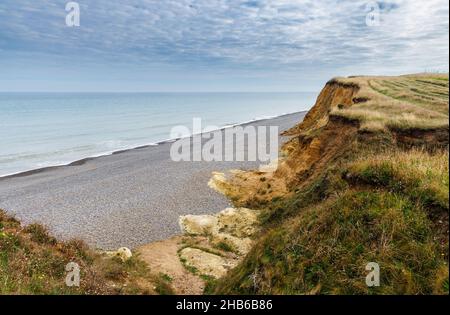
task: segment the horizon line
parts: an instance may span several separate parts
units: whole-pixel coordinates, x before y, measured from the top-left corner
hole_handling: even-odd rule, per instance
[[[190,93],[194,94],[197,93],[314,93],[318,91],[316,90],[290,91],[257,91],[259,90],[249,91],[4,91],[0,90],[0,93],[33,93],[52,93],[69,94],[67,93],[92,94],[96,93],[101,94],[101,93],[118,94],[136,94],[165,93],[182,94],[182,93],[186,94]]]

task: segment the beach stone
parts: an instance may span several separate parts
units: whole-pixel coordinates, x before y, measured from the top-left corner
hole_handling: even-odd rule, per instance
[[[252,235],[258,230],[257,226],[258,222],[258,217],[259,211],[245,208],[227,208],[219,213],[217,216],[218,220],[218,225],[219,231],[230,234],[239,238],[244,238],[248,237]]]
[[[179,225],[181,230],[184,234],[193,235],[208,235],[212,233],[217,228],[218,218],[212,215],[188,215],[184,216],[179,216]]]
[[[179,253],[180,259],[186,266],[195,268],[199,273],[217,278],[224,276],[229,269],[235,267],[251,249],[253,245],[253,241],[250,237],[258,231],[258,217],[259,211],[246,208],[227,208],[215,215],[188,215],[179,217],[179,225],[184,234],[185,234],[193,239],[197,236],[207,236],[207,241],[209,245],[222,250],[223,255],[214,254],[208,251],[190,247],[183,248]],[[222,245],[226,245],[229,249],[226,248]],[[233,253],[225,253],[229,251]]]
[[[110,256],[114,256],[119,258],[124,262],[128,260],[132,257],[132,253],[130,249],[126,247],[122,247],[120,248],[114,252],[109,252]]]
[[[195,268],[199,274],[204,275],[211,276],[217,278],[224,276],[229,268],[232,267],[226,259],[220,256],[210,253],[203,251],[199,249],[187,247],[180,251],[180,257],[183,262],[189,267]]]

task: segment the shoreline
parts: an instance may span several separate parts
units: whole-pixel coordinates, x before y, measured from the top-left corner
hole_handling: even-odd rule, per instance
[[[120,149],[113,151],[101,153],[68,162],[26,170],[4,175],[0,175],[0,181],[7,179],[19,177],[24,177],[55,169],[71,166],[79,166],[84,164],[89,161],[107,156],[115,155],[125,153],[134,150],[144,149],[174,142],[178,140],[192,137],[204,133],[199,133],[195,134],[190,134],[183,137],[171,138],[151,143],[139,145],[129,148]],[[232,128],[239,126],[245,126],[250,124],[274,119],[297,114],[305,114],[309,111],[296,111],[298,112],[286,113],[269,117],[257,118],[239,123],[225,125],[213,130],[208,130],[208,133],[225,130],[225,129]]]
[[[226,197],[210,188],[208,184],[213,172],[224,172],[234,169],[257,169],[261,163],[252,161],[188,161],[175,162],[170,157],[171,142],[166,141],[156,146],[146,146],[118,152],[114,154],[99,157],[83,159],[68,165],[44,168],[0,179],[0,208],[18,219],[24,225],[39,223],[47,227],[53,236],[61,240],[82,239],[93,248],[112,250],[122,247],[134,248],[180,234],[178,219],[181,215],[214,214],[230,206],[230,202]],[[303,120],[306,112],[298,112],[273,118],[247,123],[256,127],[270,125],[279,127],[279,134]],[[243,150],[247,151],[247,143],[237,143]],[[280,135],[279,140],[280,145],[288,138]]]

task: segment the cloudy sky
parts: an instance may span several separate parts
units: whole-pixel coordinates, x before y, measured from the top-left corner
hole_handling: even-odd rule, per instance
[[[396,74],[429,71],[449,71],[449,5],[447,0],[397,0],[376,2],[353,0],[130,0],[80,0],[80,27],[67,27],[66,22],[65,0],[0,0],[0,91],[316,91],[332,76],[363,74]],[[367,22],[367,15],[375,17]]]

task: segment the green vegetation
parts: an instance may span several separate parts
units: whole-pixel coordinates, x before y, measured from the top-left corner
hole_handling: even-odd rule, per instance
[[[198,275],[199,271],[197,268],[188,264],[186,259],[181,257],[180,256],[180,261],[183,265],[186,270],[195,275]]]
[[[203,293],[207,295],[210,295],[214,293],[214,289],[217,282],[217,280],[213,277],[206,275],[201,275],[200,278],[202,278],[205,283],[205,287]],[[448,286],[448,283],[447,284]]]
[[[18,221],[8,216],[0,209],[0,294],[143,294],[150,293],[150,289],[139,284],[153,280],[149,274],[145,264],[135,256],[125,262],[115,257],[110,258],[93,251],[86,246],[82,241],[74,240],[66,242],[60,242],[48,234],[47,230],[36,223],[22,229]],[[67,274],[65,267],[70,262],[76,262],[80,267],[80,287],[67,287],[65,281]]]
[[[155,282],[155,290],[158,294],[163,295],[173,295],[175,294],[170,284],[173,280],[169,275],[165,274],[159,274],[159,275],[154,282]]]
[[[414,149],[406,152],[399,151],[375,155],[361,159],[353,163],[349,169],[348,177],[360,182],[385,188],[400,193],[406,194],[411,198],[419,201],[429,207],[437,207],[448,211],[449,203],[449,186],[448,151],[444,151],[431,155],[422,150],[416,150]]]
[[[368,155],[367,159],[359,159],[349,164],[343,175],[332,167],[326,176],[290,197],[272,204],[263,215],[266,229],[244,262],[216,285],[215,292],[229,294],[413,294],[448,293],[448,232],[437,229],[430,212],[437,206],[448,223],[448,165],[445,161],[448,156],[448,152],[431,155],[423,151],[397,152],[395,157]],[[381,268],[381,287],[368,288],[365,283],[366,265],[370,262],[377,262]],[[443,240],[443,245],[437,239]]]
[[[261,210],[262,232],[255,238],[256,243],[243,262],[216,283],[211,291],[217,294],[448,294],[449,271],[448,266],[449,244],[448,225],[449,219],[448,104],[448,75],[415,75],[390,78],[384,77],[356,77],[334,81],[327,87],[329,95],[322,94],[310,116],[300,125],[291,129],[290,135],[300,137],[301,141],[289,141],[286,161],[266,184],[271,183],[273,187],[286,185],[288,192],[266,200],[260,193],[260,185],[239,199],[240,205]],[[368,273],[365,268],[370,261],[380,264],[380,287],[368,287],[364,281]],[[338,138],[346,134],[345,142],[329,141],[330,137]],[[328,115],[347,118],[330,122]],[[310,159],[316,152],[321,152],[317,160]],[[246,182],[242,183],[242,190],[246,189]],[[336,148],[338,142],[342,147]]]
[[[220,242],[215,245],[215,246],[220,250],[227,252],[234,252],[236,251],[232,246],[227,243],[223,242]]]

